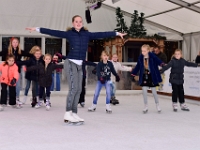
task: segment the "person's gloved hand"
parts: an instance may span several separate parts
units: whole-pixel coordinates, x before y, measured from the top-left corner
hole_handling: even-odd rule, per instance
[[[119,82],[120,80],[120,78],[117,74],[116,78],[116,82]]]
[[[13,78],[10,83],[12,86],[15,85],[17,80],[14,78]]]
[[[100,77],[102,78],[99,79],[102,84],[105,84],[105,82],[104,78]]]
[[[92,73],[96,75],[96,68],[92,70]]]

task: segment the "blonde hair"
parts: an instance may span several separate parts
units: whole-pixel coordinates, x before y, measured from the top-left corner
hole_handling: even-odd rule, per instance
[[[52,55],[48,53],[44,55],[43,59],[47,58],[45,57],[50,57],[52,60]]]
[[[41,53],[41,48],[38,46],[33,46],[29,52],[31,54],[35,54],[35,52],[40,51]],[[25,60],[28,60],[29,58],[30,57],[25,57]]]
[[[174,52],[174,53],[171,58],[172,59],[175,55],[176,52],[180,52],[181,54],[181,58],[183,58],[182,55],[182,50],[180,49],[176,49]]]
[[[13,49],[12,44],[13,39],[14,40],[17,40],[18,42],[18,47],[17,45],[18,49],[18,54],[22,55],[21,54],[21,51],[20,44],[19,40],[16,38],[14,37],[10,39],[10,42],[8,48],[8,55],[9,55],[13,54],[12,47]]]
[[[143,44],[145,45],[142,45],[141,49],[144,48],[146,48],[149,52],[150,50],[150,46],[147,44]]]
[[[109,58],[109,53],[105,50],[104,49],[101,53],[100,60],[102,61],[103,60],[102,57],[103,54],[107,55]]]
[[[117,53],[113,53],[112,56],[114,56],[114,55],[118,56]]]

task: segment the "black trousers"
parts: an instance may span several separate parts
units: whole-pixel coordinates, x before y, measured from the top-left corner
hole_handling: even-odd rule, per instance
[[[181,104],[185,102],[184,95],[184,91],[183,84],[179,85],[175,84],[172,84],[172,91],[173,89],[172,94],[172,102],[177,103],[177,99],[179,98],[179,103]]]
[[[1,97],[0,104],[5,104],[6,106],[7,102],[7,85],[9,88],[9,105],[16,105],[16,86],[8,86],[7,84],[3,83],[1,83]]]
[[[82,89],[79,100],[79,103],[85,102],[85,95],[86,91],[85,87],[86,83],[86,78],[83,78],[82,83]]]
[[[46,99],[50,100],[50,96],[51,92],[50,93],[51,86],[47,87],[45,87],[39,86],[39,100],[43,100],[44,96],[45,98],[45,93],[46,95]],[[45,91],[46,88],[46,92]]]

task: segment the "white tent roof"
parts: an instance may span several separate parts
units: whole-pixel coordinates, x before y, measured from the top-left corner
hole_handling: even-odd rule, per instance
[[[200,1],[198,0],[146,0],[120,0],[120,1],[113,4],[111,0],[105,0],[103,3],[106,5],[113,7],[121,7],[121,9],[128,13],[133,14],[134,10],[138,10],[138,12],[142,12],[145,13],[145,17],[147,20],[161,25],[179,32],[185,34],[187,33],[198,32],[200,31]]]
[[[116,22],[115,7],[120,6],[125,12],[125,20],[128,26],[130,25],[131,21],[130,15],[136,10],[140,12],[144,12],[146,17],[145,26],[149,35],[156,34],[160,34],[166,36],[168,40],[182,40],[182,34],[200,31],[200,20],[199,13],[179,6],[170,2],[166,0],[122,0],[114,4],[113,4],[111,0],[105,0],[102,7],[96,11],[92,12],[92,24],[87,24],[84,19],[84,26],[88,27],[89,31],[107,31],[112,30],[116,28]],[[16,0],[14,3],[13,0],[1,0],[0,4],[0,35],[9,35],[13,36],[17,35],[32,36],[39,36],[40,34],[35,32],[30,34],[29,32],[25,31],[25,27],[31,27],[31,26],[52,28],[53,29],[64,30],[71,25],[71,20],[72,16],[76,15],[80,15],[84,18],[86,5],[85,4],[85,0],[36,0],[32,1],[22,0]],[[195,6],[200,6],[200,1],[197,2],[193,0],[184,0],[191,2],[196,2]],[[157,15],[156,14],[167,11],[172,9],[176,9],[176,10],[164,13]],[[172,0],[175,1],[180,1],[178,0]]]

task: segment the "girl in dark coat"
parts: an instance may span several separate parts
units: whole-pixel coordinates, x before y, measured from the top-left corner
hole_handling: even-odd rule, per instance
[[[184,90],[183,86],[184,80],[184,66],[193,67],[197,67],[197,64],[191,62],[187,62],[186,60],[182,58],[182,51],[178,49],[176,51],[175,49],[174,57],[172,59],[167,65],[162,68],[161,73],[163,73],[163,72],[171,67],[171,70],[169,82],[172,84],[172,104],[174,111],[177,111],[178,107],[177,106],[177,99],[179,96],[179,102],[182,110],[189,111],[189,108],[186,106],[184,98]]]
[[[122,39],[125,34],[120,33],[111,31],[112,32],[88,32],[83,26],[83,21],[81,16],[77,15],[72,18],[72,22],[73,26],[70,30],[66,31],[62,31],[54,30],[43,28],[26,28],[27,30],[32,31],[37,31],[41,33],[61,38],[66,38],[68,41],[70,45],[69,52],[67,56],[67,58],[64,63],[64,69],[67,79],[69,87],[69,90],[67,98],[66,107],[66,111],[64,117],[64,121],[70,123],[80,123],[84,122],[84,119],[80,118],[77,114],[78,110],[77,107],[79,100],[82,88],[82,63],[86,58],[86,52],[88,48],[88,44],[90,40],[105,38],[109,37],[120,36]]]
[[[136,76],[139,70],[140,74],[139,75],[139,82],[142,87],[144,100],[144,104],[145,104],[143,112],[145,113],[148,111],[147,92],[147,91],[150,86],[154,97],[158,113],[159,112],[161,112],[161,110],[159,106],[159,102],[156,90],[156,88],[154,87],[158,86],[161,81],[162,81],[160,73],[158,67],[159,65],[163,65],[163,62],[159,59],[158,59],[156,55],[150,52],[150,46],[145,44],[141,47],[142,51],[142,53],[139,57],[136,67],[133,70],[131,74],[132,76]]]
[[[32,66],[27,68],[27,71],[32,71],[36,70],[38,71],[39,87],[39,100],[36,105],[35,108],[40,108],[43,104],[43,93],[46,88],[46,110],[49,110],[51,106],[50,101],[50,90],[52,82],[52,73],[55,69],[59,68],[63,68],[63,65],[57,65],[53,63],[51,63],[52,56],[50,54],[46,54],[44,57],[44,63],[41,63],[37,66]]]

